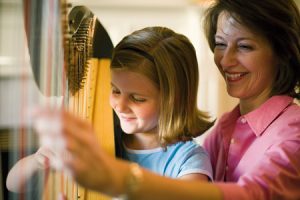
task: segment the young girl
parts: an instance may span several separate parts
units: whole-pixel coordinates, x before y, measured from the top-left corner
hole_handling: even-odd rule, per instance
[[[160,174],[176,178],[189,178],[211,179],[211,172],[209,159],[205,151],[198,145],[192,141],[193,137],[199,136],[213,124],[208,122],[205,114],[197,109],[198,71],[198,67],[195,50],[193,46],[185,36],[178,34],[167,28],[163,27],[149,27],[134,32],[123,39],[115,48],[111,64],[112,86],[112,91],[110,99],[110,103],[115,112],[120,120],[121,128],[126,133],[122,135],[122,139],[124,152],[123,157],[128,160],[139,163],[142,166]]]
[[[136,163],[158,174],[174,178],[201,180],[212,180],[212,170],[208,155],[201,146],[194,142],[193,138],[202,134],[213,124],[208,121],[208,116],[197,109],[198,67],[195,50],[188,38],[165,27],[149,27],[134,32],[126,37],[115,47],[111,65],[111,82],[112,88],[110,98],[110,104],[118,117],[122,131],[117,145],[117,156]],[[42,147],[35,154],[20,160],[10,171],[7,178],[7,188],[12,191],[19,192],[24,186],[37,172],[45,169],[43,160],[49,158],[53,160],[55,156],[49,149]],[[22,166],[26,166],[26,170],[20,170]]]

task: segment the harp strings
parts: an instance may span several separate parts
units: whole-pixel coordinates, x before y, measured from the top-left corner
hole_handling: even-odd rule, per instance
[[[113,128],[105,129],[102,130],[103,125],[108,127],[107,116],[111,111],[108,101],[107,94],[103,95],[102,82],[106,82],[109,89],[109,71],[103,73],[102,69],[109,70],[110,58],[96,58],[88,63],[89,57],[92,53],[90,51],[94,35],[95,17],[87,17],[87,21],[74,38],[69,31],[67,14],[69,6],[65,0],[19,0],[24,18],[23,23],[20,29],[25,30],[21,38],[25,40],[21,43],[24,47],[22,52],[17,57],[22,62],[17,64],[25,67],[20,69],[18,78],[22,83],[18,85],[18,96],[20,100],[19,104],[22,108],[18,109],[18,117],[14,119],[14,123],[19,125],[13,126],[14,134],[12,134],[14,146],[17,151],[13,154],[14,158],[14,163],[20,158],[34,152],[30,146],[34,145],[35,151],[38,147],[35,135],[32,130],[27,111],[34,105],[41,105],[53,108],[59,108],[63,107],[80,116],[89,120],[97,126],[97,133],[111,133],[113,134]],[[70,177],[63,173],[53,172],[49,170],[43,175],[40,193],[44,194],[30,193],[35,196],[20,195],[20,199],[39,199],[40,195],[44,199],[51,200],[58,199],[58,195],[63,194],[69,199],[78,199],[79,190],[77,186]],[[71,69],[76,69],[75,83],[78,84],[78,90],[71,92],[70,87],[65,78]],[[97,194],[87,193],[87,189],[82,189],[81,199],[99,199]],[[110,40],[104,37],[109,46],[112,47]],[[37,184],[29,184],[25,187],[35,187]],[[105,113],[106,116],[100,118],[100,113]],[[100,138],[100,134],[98,139],[105,143],[104,138]],[[77,56],[74,56],[76,48],[78,48]],[[30,79],[33,84],[26,82]],[[95,92],[99,98],[95,99]],[[102,112],[94,112],[94,110],[99,110]],[[102,28],[101,33],[106,32]],[[105,102],[105,106],[102,106],[102,102]],[[80,55],[80,51],[85,52]],[[103,123],[100,127],[98,123]],[[22,33],[18,32],[18,36]]]
[[[6,174],[8,169],[17,161],[21,158],[32,153],[36,147],[36,141],[33,133],[30,127],[30,122],[27,111],[30,107],[38,102],[38,97],[35,85],[32,81],[31,71],[28,56],[26,37],[24,30],[23,5],[22,0],[12,2],[8,1],[0,1],[0,30],[1,47],[0,62],[0,76],[1,82],[0,86],[1,96],[1,100],[0,132],[1,136],[0,140],[1,162],[1,175]],[[1,183],[0,199],[11,199],[11,194],[6,191],[5,180],[6,176],[2,176]],[[20,199],[34,199],[34,194],[19,195]],[[26,186],[30,191],[33,185],[29,184]]]
[[[66,1],[61,0],[27,0],[24,5],[25,13],[25,24],[32,70],[34,79],[40,91],[41,98],[38,104],[48,107],[56,109],[63,107],[66,101],[64,97],[66,83],[65,85],[64,70],[67,64],[64,60],[66,36],[65,34],[67,9],[67,5]],[[47,169],[44,174],[41,195],[43,199],[58,199],[59,194],[60,195],[64,196],[66,189],[65,185],[67,181],[63,173],[56,173],[49,169]],[[21,139],[22,143],[26,143],[25,139]],[[23,138],[21,133],[21,138]]]

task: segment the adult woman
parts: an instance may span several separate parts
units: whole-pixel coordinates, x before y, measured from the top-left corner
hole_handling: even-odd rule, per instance
[[[240,103],[233,111],[222,116],[206,140],[205,145],[211,156],[216,183],[208,183],[196,181],[183,181],[173,180],[157,176],[128,163],[109,157],[99,149],[91,148],[95,144],[93,134],[81,134],[85,130],[91,130],[90,125],[64,112],[64,133],[67,143],[67,147],[74,157],[66,163],[78,182],[86,186],[110,195],[116,195],[125,194],[134,199],[270,199],[300,199],[300,193],[298,188],[300,184],[300,107],[293,103],[293,98],[300,99],[299,89],[300,79],[300,17],[298,8],[292,0],[254,0],[250,1],[238,0],[218,0],[207,12],[205,24],[209,44],[215,55],[215,62],[226,81],[228,94],[239,99]],[[100,176],[94,176],[97,171]],[[114,173],[117,168],[119,173]],[[84,155],[93,155],[88,157]]]

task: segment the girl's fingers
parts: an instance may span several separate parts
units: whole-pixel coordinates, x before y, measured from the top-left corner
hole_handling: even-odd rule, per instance
[[[99,145],[91,123],[72,114],[64,110],[54,110],[44,109],[36,114],[37,121],[36,126],[43,148],[41,151],[45,156],[49,158],[51,166],[59,170],[66,168],[67,172],[73,174],[75,179],[79,180],[83,183],[87,184],[89,180],[93,179],[93,185],[97,182],[101,182],[101,178],[104,178],[107,173],[103,173],[103,171],[107,170],[102,163],[104,162],[103,158],[103,153]],[[94,172],[98,172],[101,176],[96,178]]]

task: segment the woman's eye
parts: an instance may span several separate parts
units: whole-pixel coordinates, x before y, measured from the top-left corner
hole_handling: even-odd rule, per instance
[[[254,48],[250,45],[245,44],[242,44],[238,45],[240,49],[248,50],[252,50]]]
[[[216,42],[215,44],[215,48],[225,48],[226,46],[226,44],[221,42]]]

